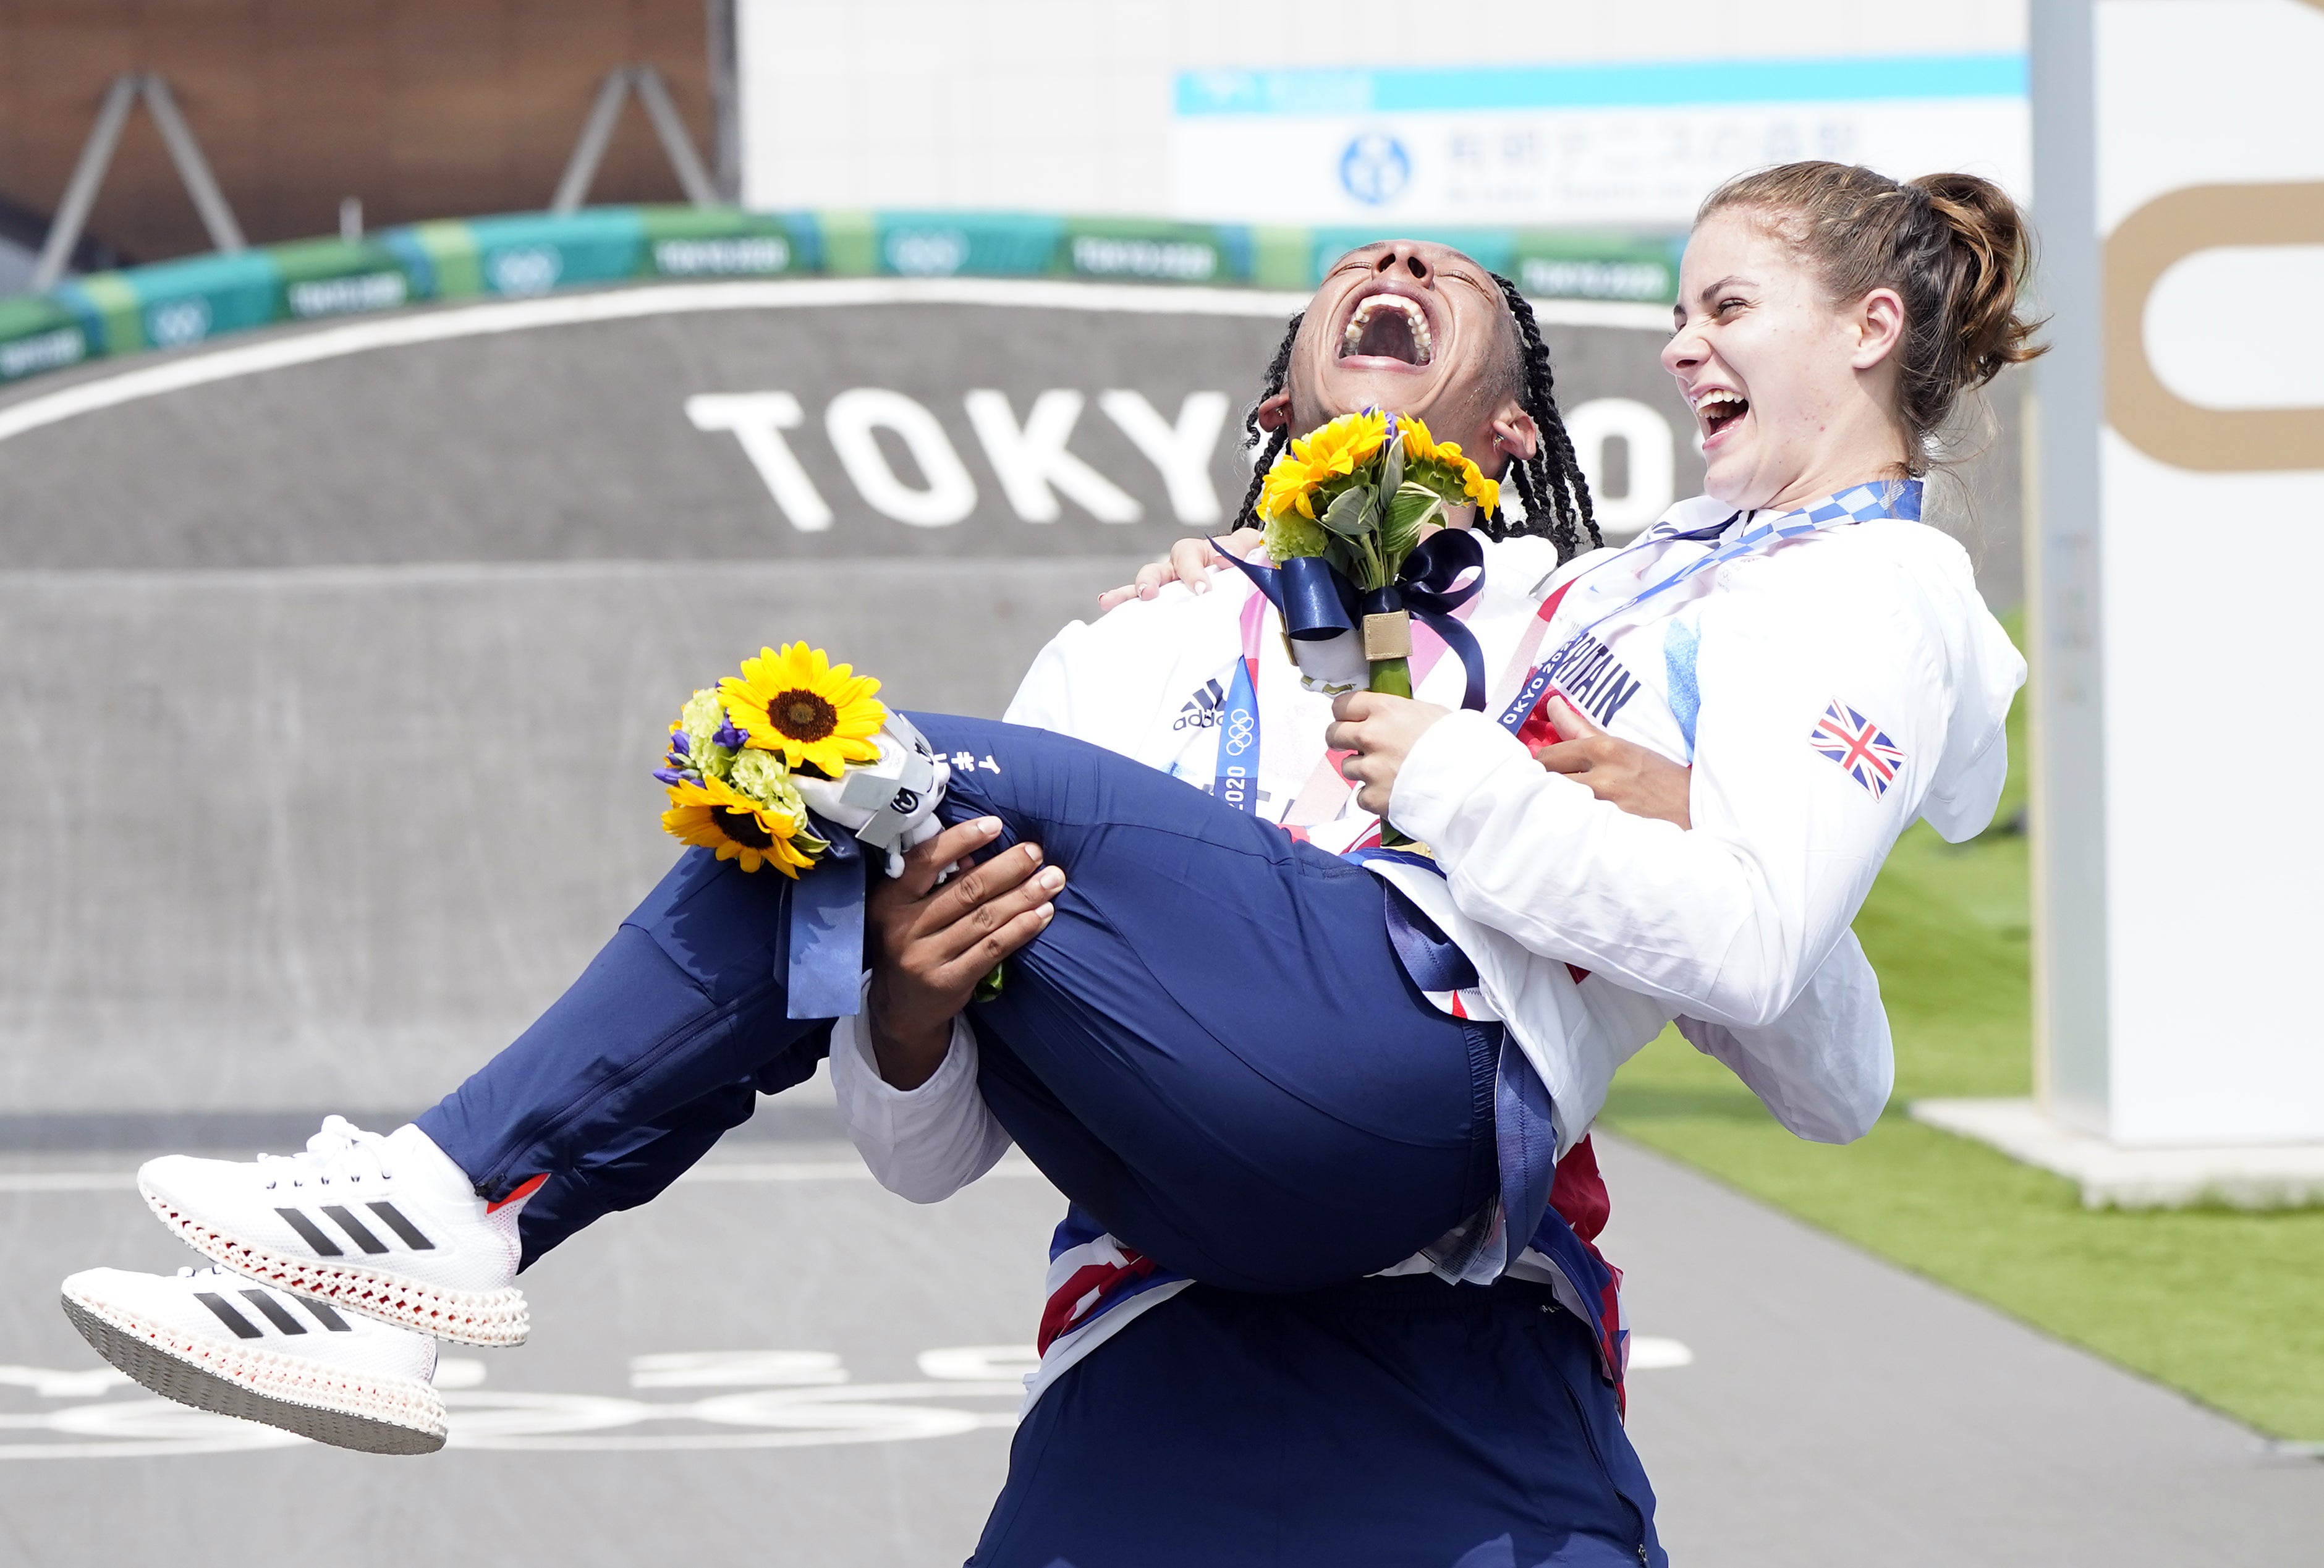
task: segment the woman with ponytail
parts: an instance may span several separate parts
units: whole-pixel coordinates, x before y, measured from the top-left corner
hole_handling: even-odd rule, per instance
[[[1694,413],[1706,460],[1705,495],[1679,503],[1629,547],[1580,556],[1550,584],[1550,650],[1518,701],[1497,715],[1464,713],[1368,693],[1342,696],[1328,744],[1347,750],[1360,803],[1431,845],[1443,872],[1450,933],[1471,919],[1666,1003],[1689,1036],[1757,1084],[1760,1066],[1702,1035],[1693,1019],[1746,1029],[1778,1017],[1845,935],[1893,843],[1918,817],[1956,842],[1985,827],[2007,769],[2003,724],[2025,666],[1978,595],[1966,552],[1921,519],[1924,475],[1940,459],[1962,399],[2039,351],[2018,299],[2032,265],[2032,235],[2015,204],[1990,181],[1959,173],[1899,182],[1863,167],[1803,161],[1736,178],[1705,199],[1688,244],[1665,364]],[[1691,769],[1685,831],[1612,809],[1581,787],[1604,739],[1578,719],[1612,688],[1636,693],[1603,728]]]

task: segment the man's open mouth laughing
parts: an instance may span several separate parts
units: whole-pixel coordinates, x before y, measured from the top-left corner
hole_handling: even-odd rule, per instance
[[[1335,357],[1340,361],[1359,360],[1380,362],[1416,368],[1429,365],[1434,358],[1434,332],[1424,302],[1392,290],[1382,289],[1359,297],[1342,331]]]

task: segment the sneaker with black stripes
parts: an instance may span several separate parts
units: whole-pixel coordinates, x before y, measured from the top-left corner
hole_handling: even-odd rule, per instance
[[[300,1155],[236,1162],[171,1155],[148,1162],[138,1173],[139,1188],[154,1213],[181,1239],[217,1263],[266,1284],[438,1338],[486,1347],[521,1343],[530,1327],[526,1303],[514,1280],[521,1252],[517,1216],[538,1180],[497,1204],[479,1198],[466,1175],[413,1124],[380,1136],[331,1115]]]
[[[227,1269],[180,1269],[174,1277],[100,1268],[72,1275],[62,1285],[62,1306],[70,1322],[104,1359],[144,1387],[180,1404],[258,1422],[336,1446],[378,1453],[430,1453],[445,1445],[445,1408],[433,1383],[437,1342],[426,1335],[344,1314],[318,1300],[262,1286]]]

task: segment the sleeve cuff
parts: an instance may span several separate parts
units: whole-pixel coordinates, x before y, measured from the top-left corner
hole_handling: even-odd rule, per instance
[[[954,1019],[951,1037],[944,1060],[927,1080],[912,1090],[899,1089],[881,1077],[869,1032],[867,1010],[835,1022],[831,1070],[835,1093],[851,1132],[891,1147],[902,1141],[911,1128],[938,1120],[964,1091],[974,1095],[978,1065],[976,1043],[964,1016]]]
[[[1425,730],[1409,753],[1392,787],[1388,816],[1398,829],[1425,844],[1438,846],[1448,835],[1462,804],[1494,771],[1513,762],[1531,760],[1521,742],[1486,715],[1464,710],[1452,713]]]

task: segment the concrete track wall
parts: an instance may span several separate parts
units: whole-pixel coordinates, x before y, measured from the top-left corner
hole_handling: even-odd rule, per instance
[[[0,403],[0,1108],[11,1113],[410,1108],[433,1098],[551,1000],[671,859],[649,770],[676,705],[761,642],[805,636],[884,678],[899,702],[996,714],[1038,646],[1165,541],[1193,530],[1185,472],[1176,495],[1098,399],[1133,389],[1167,422],[1204,392],[1229,399],[1232,426],[1282,328],[1279,301],[1143,294],[1141,309],[1089,309],[1120,295],[1019,284],[1019,303],[837,303],[850,285],[803,284],[786,305],[651,311],[678,290],[460,308],[493,329],[383,346],[410,317],[49,378]],[[880,514],[832,442],[825,414],[840,394],[869,387],[925,408],[976,495],[957,522],[913,525]],[[1083,394],[1069,450],[1137,504],[1140,521],[1102,523],[1067,494],[1054,522],[1022,516],[966,410],[972,390],[999,390],[1021,427],[1045,392]],[[695,394],[780,391],[798,402],[786,446],[834,517],[808,532],[775,499],[736,435],[688,419]],[[1650,400],[1680,419],[1640,328],[1553,327],[1563,397]],[[1230,512],[1248,477],[1229,429],[1201,469]],[[904,441],[891,429],[872,437],[896,485],[930,488]],[[190,381],[224,366],[242,373],[157,392],[152,372]],[[370,346],[265,369],[329,344]],[[1681,442],[1681,493],[1700,478]],[[590,299],[632,313],[586,319]]]

